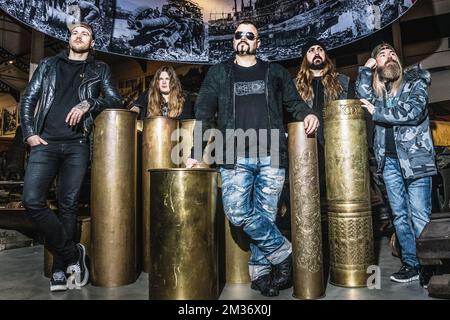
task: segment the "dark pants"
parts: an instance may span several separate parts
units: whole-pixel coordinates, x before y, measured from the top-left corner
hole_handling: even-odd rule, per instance
[[[76,214],[80,189],[85,175],[89,160],[89,145],[83,140],[67,143],[52,143],[31,147],[29,158],[24,180],[23,204],[40,232],[44,234],[47,245],[52,252],[54,257],[53,270],[60,270],[65,271],[66,267],[77,259],[78,253],[74,240],[77,219]],[[57,215],[47,206],[48,191],[56,175],[58,176],[57,193],[59,214]]]

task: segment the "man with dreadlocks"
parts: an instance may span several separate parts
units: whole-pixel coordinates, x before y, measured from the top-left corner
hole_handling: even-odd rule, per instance
[[[354,86],[349,77],[338,73],[328,55],[325,45],[320,40],[313,38],[309,38],[302,48],[302,62],[296,78],[296,86],[300,95],[307,104],[311,108],[319,115],[320,124],[317,135],[318,145],[320,192],[322,198],[326,199],[326,191],[325,186],[326,182],[325,175],[324,143],[323,124],[323,108],[325,103],[329,101],[341,99],[349,99],[354,97]]]

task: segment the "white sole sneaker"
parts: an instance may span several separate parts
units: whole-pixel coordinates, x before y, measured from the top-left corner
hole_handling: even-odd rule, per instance
[[[86,250],[83,244],[79,243],[78,245],[82,248],[82,261],[85,272],[83,279],[81,279],[81,283],[78,285],[81,287],[86,285],[88,281],[89,277],[89,272],[86,263]]]
[[[419,280],[419,275],[417,275],[410,278],[406,279],[398,279],[393,276],[390,276],[390,280],[394,281],[395,282],[402,283],[406,283],[414,281]]]
[[[67,291],[67,285],[51,285],[50,287],[50,291],[52,292],[63,291]]]
[[[77,244],[77,249],[79,250],[80,256],[78,262],[75,264],[68,266],[66,272],[69,276],[67,280],[69,289],[78,289],[84,286],[88,283],[89,277],[89,272],[86,263],[86,250],[83,244]],[[83,278],[81,278],[81,266],[85,270]],[[81,251],[78,247],[78,245],[81,249]]]

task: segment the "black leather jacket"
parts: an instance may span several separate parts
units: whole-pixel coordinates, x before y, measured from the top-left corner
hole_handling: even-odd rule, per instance
[[[227,137],[227,130],[235,130],[235,105],[233,59],[226,62],[215,65],[210,68],[203,82],[195,104],[195,118],[200,121],[196,122],[196,128],[202,127],[202,136],[209,129],[213,127],[213,123],[217,113],[217,128],[222,132],[223,137]],[[287,153],[288,149],[287,139],[285,134],[287,130],[283,122],[284,112],[291,114],[291,117],[297,121],[302,121],[307,115],[312,114],[316,115],[315,111],[309,108],[299,95],[291,76],[285,68],[278,64],[258,60],[266,69],[265,77],[266,87],[265,91],[268,110],[268,129],[279,129],[279,149],[280,155],[279,162],[281,167],[288,168],[288,157]],[[220,164],[223,168],[234,168],[236,161],[236,152],[234,152],[235,159],[233,164],[228,163]],[[223,155],[226,155],[226,143],[224,143]],[[194,148],[191,149],[191,157],[194,158]],[[206,140],[203,143],[203,151],[206,145]],[[196,160],[202,161],[201,157]]]
[[[41,60],[31,79],[21,100],[20,111],[21,124],[24,141],[29,137],[33,135],[40,135],[43,130],[45,120],[54,100],[55,92],[57,63],[59,59],[67,59],[67,52],[63,52],[58,55]],[[84,67],[84,77],[78,90],[80,101],[87,100],[90,105],[89,112],[86,113],[82,121],[83,129],[83,134],[86,138],[90,134],[94,115],[104,109],[109,108],[117,108],[121,107],[121,98],[111,79],[111,74],[109,66],[103,62],[97,61],[90,55],[86,61]],[[99,97],[101,92],[103,92],[103,96]]]

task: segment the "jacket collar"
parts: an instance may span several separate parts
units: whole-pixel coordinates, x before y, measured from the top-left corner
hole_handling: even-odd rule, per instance
[[[224,61],[223,63],[226,67],[231,68],[234,64],[235,58],[231,58],[231,59]],[[257,58],[257,63],[261,63],[267,66],[268,64],[269,66],[269,62],[263,60],[259,58]]]
[[[69,49],[66,49],[60,52],[60,53],[56,55],[59,59],[68,60],[69,60]],[[93,54],[91,53],[93,52],[89,52],[87,59],[83,61],[87,64],[93,63],[95,59]]]

